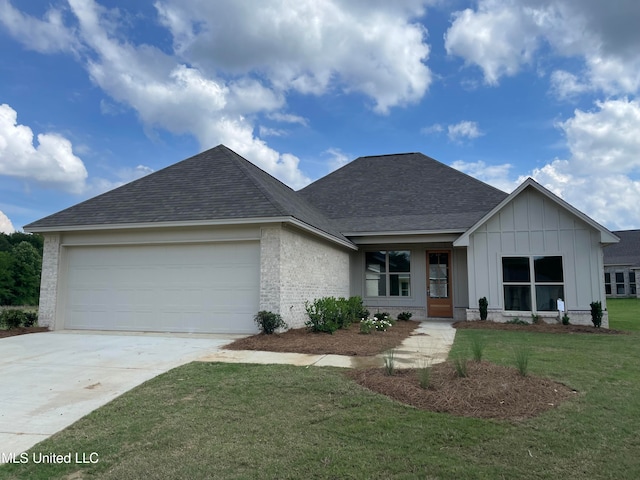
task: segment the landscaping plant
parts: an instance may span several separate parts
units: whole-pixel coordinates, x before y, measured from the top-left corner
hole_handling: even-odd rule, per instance
[[[411,319],[412,315],[412,313],[407,311],[403,311],[405,312],[402,312],[397,315],[397,319],[401,321],[407,321]]]
[[[570,323],[570,317],[565,313],[562,317],[562,324],[565,325],[569,325]]]
[[[480,334],[476,333],[471,336],[471,348],[472,356],[474,361],[478,362],[482,361],[483,354],[485,345],[483,338],[481,338]]]
[[[594,327],[600,328],[603,316],[602,305],[600,301],[590,303],[591,311],[591,316]]]
[[[516,368],[521,376],[526,377],[528,373],[529,360],[530,354],[530,350],[525,347],[518,347],[514,349],[514,359]]]
[[[384,358],[384,363],[385,373],[390,376],[394,375],[395,371],[395,349],[391,349],[385,353]]]
[[[268,311],[260,311],[255,315],[254,320],[258,325],[261,332],[265,334],[272,334],[279,328],[287,328],[287,324],[282,320],[281,315]]]
[[[487,297],[483,297],[479,299],[479,303],[480,319],[482,320],[486,320],[488,315],[488,302],[486,298]]]

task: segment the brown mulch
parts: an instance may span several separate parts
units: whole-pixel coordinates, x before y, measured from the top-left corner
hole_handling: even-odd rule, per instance
[[[411,321],[398,321],[390,328],[386,332],[374,331],[369,334],[360,334],[359,329],[359,324],[353,324],[347,329],[339,329],[332,334],[324,333],[312,333],[307,328],[291,329],[284,333],[267,335],[260,334],[240,339],[226,346],[225,349],[240,350],[254,350],[278,352],[289,352],[315,354],[333,354],[353,356],[370,356],[379,354],[397,346],[419,326],[419,322]]]
[[[596,328],[592,326],[584,325],[563,325],[558,323],[554,324],[550,324],[546,323],[522,325],[496,322],[486,320],[482,321],[459,321],[452,324],[455,329],[478,329],[501,330],[510,330],[534,332],[545,333],[560,333],[569,334],[573,333],[588,334],[628,334],[628,332],[604,328]]]
[[[535,416],[547,410],[554,408],[565,401],[576,396],[577,392],[564,385],[551,380],[529,375],[522,377],[515,368],[504,367],[487,362],[469,362],[467,366],[468,377],[462,378],[457,376],[453,364],[449,362],[431,366],[430,384],[427,389],[420,388],[419,373],[416,369],[398,370],[391,376],[386,374],[385,369],[372,369],[350,370],[346,374],[360,385],[398,401],[423,410],[448,413],[459,416],[493,419],[519,420]]]
[[[0,330],[0,338],[4,338],[19,335],[34,333],[44,332],[48,331],[48,327],[20,327],[6,330]]]

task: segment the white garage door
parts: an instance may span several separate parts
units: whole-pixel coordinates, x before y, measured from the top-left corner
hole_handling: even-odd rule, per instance
[[[63,287],[65,329],[123,330],[139,331],[219,333],[254,333],[258,330],[252,318],[258,310],[259,294],[259,242],[237,242],[231,243],[97,247],[68,247],[66,251],[66,281]]]

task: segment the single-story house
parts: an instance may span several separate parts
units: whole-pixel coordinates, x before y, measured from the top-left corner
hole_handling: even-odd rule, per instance
[[[503,321],[517,317],[529,320],[532,312],[555,322],[557,299],[563,299],[572,323],[590,323],[590,302],[599,301],[606,307],[602,247],[619,241],[611,232],[529,178],[509,195],[420,153],[361,157],[296,192],[223,145],[219,146],[23,227],[28,231],[45,235],[40,304],[40,323],[55,329],[254,333],[258,330],[252,318],[260,309],[280,313],[290,327],[302,326],[306,320],[305,302],[324,296],[361,296],[372,313],[411,311],[414,319],[479,319],[478,299],[488,298],[490,319]]]
[[[622,231],[615,231],[614,234],[620,238],[620,242],[604,248],[604,270],[605,292],[608,297],[631,297],[640,298],[640,291],[637,287],[637,281],[640,277],[640,230],[626,230]]]

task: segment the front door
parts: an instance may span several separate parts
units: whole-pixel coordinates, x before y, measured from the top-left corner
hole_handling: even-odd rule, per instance
[[[427,307],[428,317],[444,317],[449,318],[453,317],[453,305],[451,291],[451,251],[445,250],[427,251]]]

